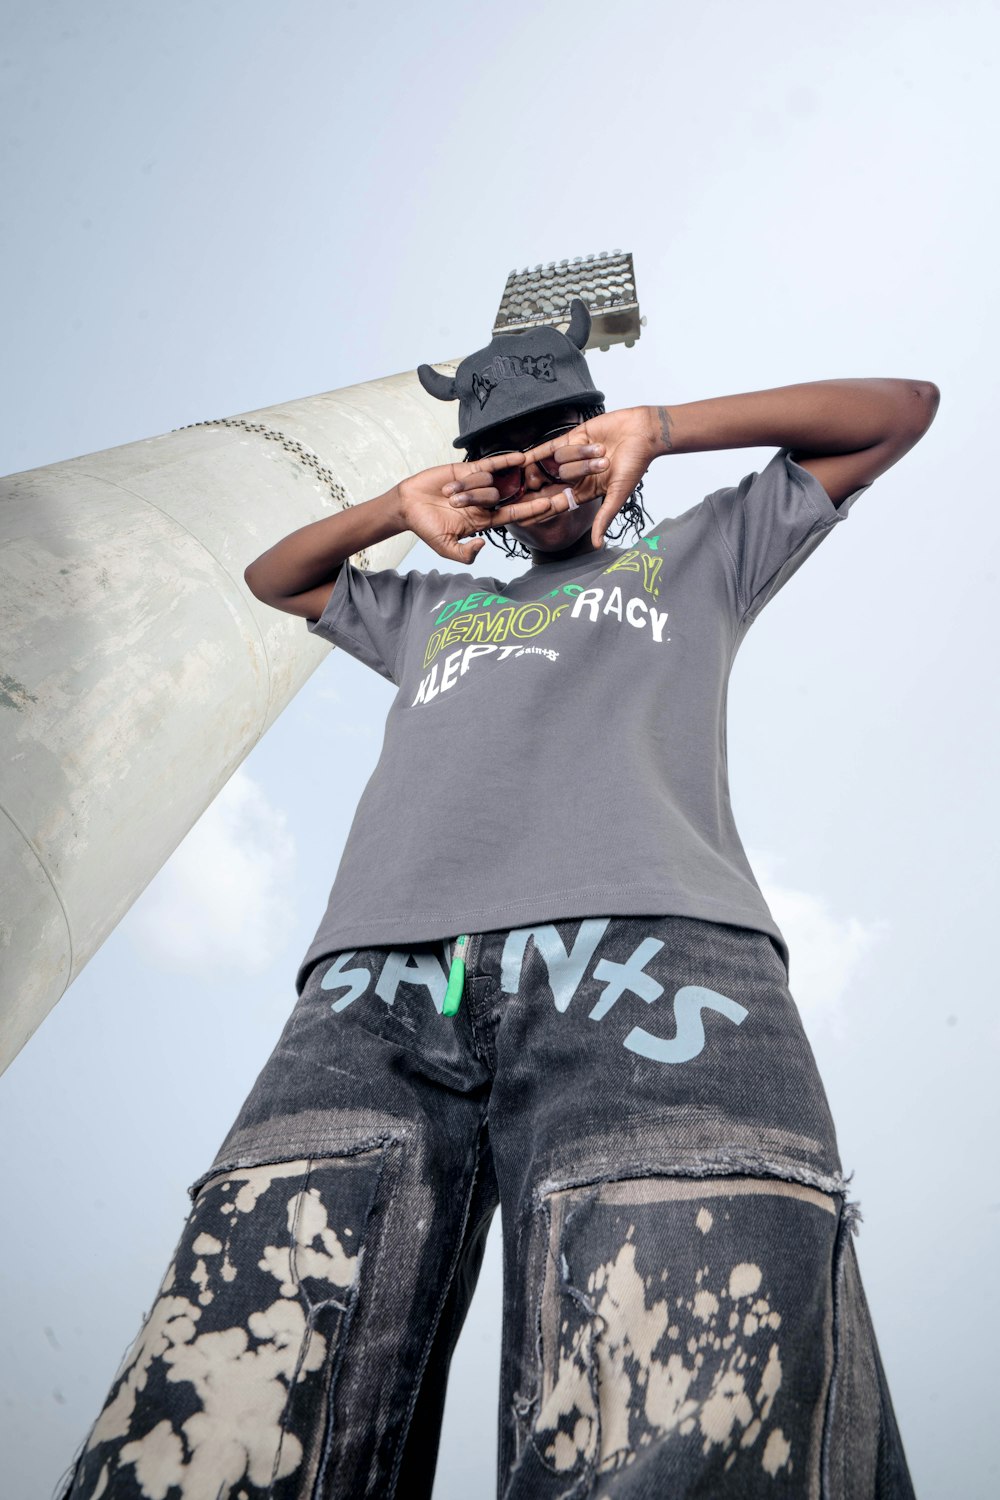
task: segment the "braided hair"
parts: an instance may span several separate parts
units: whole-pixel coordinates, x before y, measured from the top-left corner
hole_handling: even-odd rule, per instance
[[[640,478],[611,525],[620,521],[617,531],[607,530],[605,539],[613,541],[620,537],[629,526],[634,528],[636,540],[640,538],[647,524],[651,523],[652,517],[646,512],[642,502],[643,482]],[[530,559],[532,555],[529,549],[508,534],[506,526],[490,527],[483,534],[491,544],[502,548],[510,557]],[[607,410],[603,403],[580,409],[579,426]],[[466,461],[474,461],[479,452],[471,449],[466,451]]]

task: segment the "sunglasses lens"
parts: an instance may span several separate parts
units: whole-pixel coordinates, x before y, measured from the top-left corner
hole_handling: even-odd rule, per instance
[[[509,467],[494,471],[492,476],[493,484],[497,488],[501,501],[509,501],[518,497],[524,489],[524,470],[520,467]],[[558,467],[552,455],[537,461],[538,467],[548,480],[557,482],[560,478]],[[571,429],[567,428],[546,434],[539,442],[545,442]]]
[[[523,470],[518,467],[510,467],[497,470],[492,474],[493,482],[499,493],[501,500],[508,500],[516,496],[520,493],[523,483]]]
[[[557,482],[560,478],[559,469],[555,455],[550,455],[537,461],[538,466],[549,479]],[[556,430],[546,435],[546,441],[557,437],[561,438],[572,429],[566,428]]]

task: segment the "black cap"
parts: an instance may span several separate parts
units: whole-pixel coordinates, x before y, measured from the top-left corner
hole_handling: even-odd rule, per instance
[[[564,405],[589,406],[604,404],[604,394],[595,388],[583,353],[591,327],[591,316],[584,300],[575,297],[571,304],[571,320],[566,334],[551,326],[541,326],[519,333],[495,335],[490,344],[463,360],[452,378],[423,363],[416,372],[425,391],[440,400],[459,400],[459,433],[452,446],[465,449],[499,426],[533,412]]]

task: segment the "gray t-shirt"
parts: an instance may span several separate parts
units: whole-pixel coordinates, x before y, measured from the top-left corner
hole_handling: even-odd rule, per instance
[[[296,976],[299,994],[313,960],[340,950],[407,943],[593,915],[678,914],[762,930],[774,939],[787,966],[787,947],[755,881],[735,826],[727,784],[726,687],[735,654],[752,620],[849,509],[866,484],[835,507],[817,479],[781,449],[765,466],[678,516],[653,525],[638,543],[530,567],[510,582],[466,572],[364,572],[345,562],[322,617],[306,626],[398,685],[388,713],[381,756],[358,804],[325,914]]]

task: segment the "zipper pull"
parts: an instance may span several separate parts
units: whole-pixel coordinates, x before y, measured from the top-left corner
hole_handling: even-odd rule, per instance
[[[450,970],[446,993],[443,1004],[442,1015],[449,1017],[456,1015],[459,1009],[464,989],[465,969],[465,954],[470,941],[470,935],[461,935],[457,939]]]

